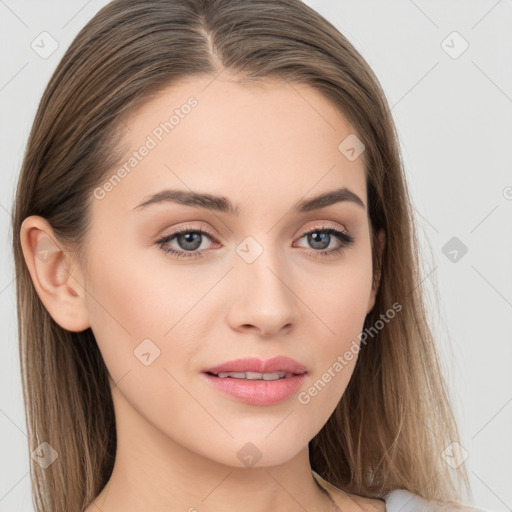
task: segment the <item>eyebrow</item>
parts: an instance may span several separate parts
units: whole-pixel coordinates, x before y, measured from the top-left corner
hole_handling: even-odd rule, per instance
[[[223,196],[216,196],[211,194],[175,189],[166,189],[149,196],[132,210],[143,209],[151,205],[163,203],[172,202],[188,206],[203,208],[209,210],[238,216],[240,213],[240,205],[235,205],[227,198]],[[292,208],[294,213],[304,213],[324,208],[337,203],[344,202],[350,202],[356,204],[366,210],[364,203],[359,196],[344,186],[343,188],[320,194],[310,199],[302,200],[298,201]]]

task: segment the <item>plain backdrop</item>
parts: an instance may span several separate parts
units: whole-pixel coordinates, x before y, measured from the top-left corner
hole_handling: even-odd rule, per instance
[[[305,2],[330,20],[356,47],[374,70],[388,98],[398,131],[421,239],[424,282],[428,293],[427,303],[448,378],[461,432],[475,505],[490,511],[512,511],[512,168],[512,0],[449,1],[404,0],[386,1],[310,0]],[[56,65],[78,31],[107,2],[103,0],[0,0],[0,142],[1,146],[0,229],[0,320],[2,328],[0,427],[0,512],[33,511],[28,468],[29,459],[19,370],[14,275],[11,248],[11,208],[26,141],[40,97]],[[51,55],[42,55],[33,49],[42,36],[59,44]]]

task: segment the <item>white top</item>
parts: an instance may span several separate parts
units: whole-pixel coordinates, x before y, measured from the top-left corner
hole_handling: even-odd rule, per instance
[[[469,506],[445,504],[432,501],[428,501],[418,495],[403,489],[396,489],[385,495],[386,508],[386,512],[454,512],[458,511],[463,512],[484,512],[486,511]]]

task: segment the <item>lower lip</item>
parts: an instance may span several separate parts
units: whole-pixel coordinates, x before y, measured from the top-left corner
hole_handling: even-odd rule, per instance
[[[229,395],[242,402],[252,405],[270,405],[278,403],[297,393],[306,374],[297,375],[276,380],[264,381],[266,380],[252,380],[232,378],[221,378],[208,374],[204,373],[207,380],[217,389]]]

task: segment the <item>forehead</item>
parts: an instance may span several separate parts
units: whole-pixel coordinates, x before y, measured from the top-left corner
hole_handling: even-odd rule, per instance
[[[187,189],[231,197],[234,202],[242,204],[262,197],[269,201],[296,202],[299,198],[346,186],[366,202],[364,165],[362,158],[348,159],[339,146],[348,137],[355,137],[354,131],[345,118],[321,93],[307,85],[273,81],[258,83],[238,83],[229,77],[192,77],[163,89],[125,120],[126,133],[123,141],[126,152],[118,166],[107,175],[107,179],[115,174],[122,175],[121,179],[115,179],[106,197],[115,206],[124,211],[132,210],[144,197],[165,188]]]

